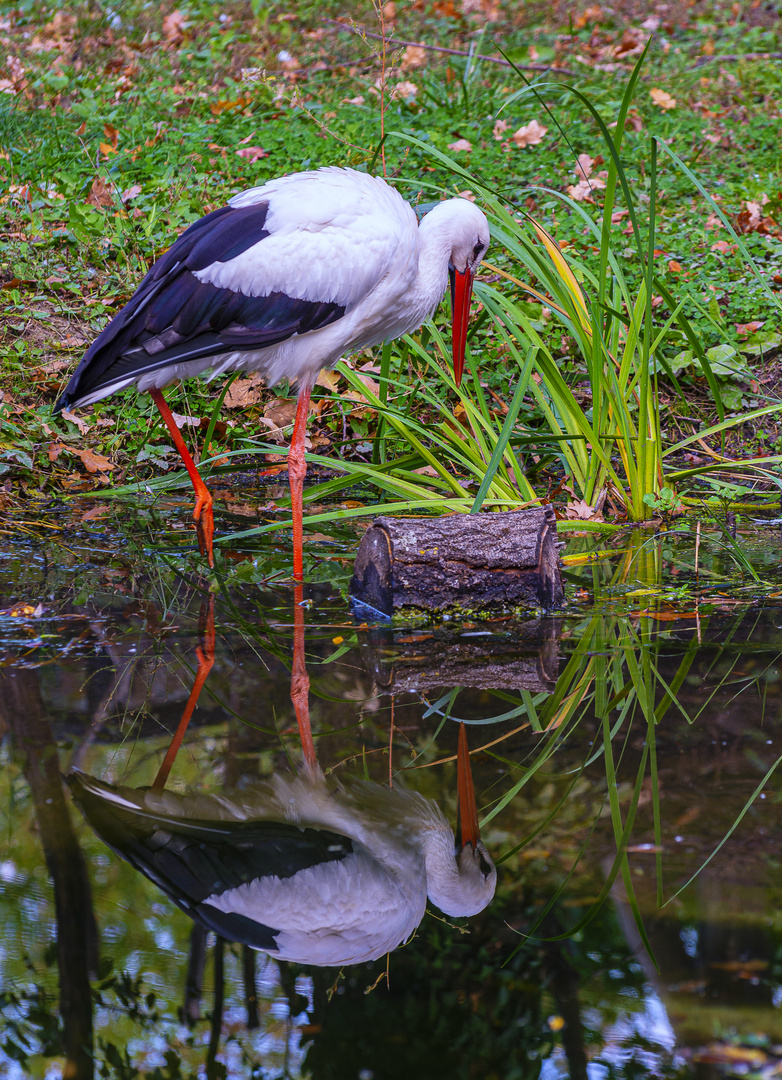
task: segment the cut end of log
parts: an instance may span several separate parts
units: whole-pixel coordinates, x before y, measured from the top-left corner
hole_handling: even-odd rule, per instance
[[[378,518],[363,536],[356,558],[350,592],[354,600],[388,617],[404,606],[431,612],[455,609],[470,611],[486,608],[552,609],[564,601],[555,516],[550,505],[505,513],[455,514],[437,518]]]

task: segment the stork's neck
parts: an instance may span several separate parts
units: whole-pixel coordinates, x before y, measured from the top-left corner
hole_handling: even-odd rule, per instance
[[[453,244],[452,219],[448,211],[450,203],[457,200],[450,200],[439,204],[423,218],[419,226],[419,243],[418,274],[411,299],[416,308],[423,312],[423,318],[429,318],[436,309],[443,297],[448,283],[448,272]]]
[[[487,851],[481,842],[477,841],[477,849],[467,843],[457,857],[453,832],[438,810],[423,827],[420,833],[421,847],[425,865],[428,898],[448,916],[469,916],[483,910],[493,897],[496,885],[496,872]]]

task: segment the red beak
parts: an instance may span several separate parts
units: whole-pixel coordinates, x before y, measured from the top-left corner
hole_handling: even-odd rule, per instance
[[[474,849],[479,839],[479,829],[476,804],[465,725],[460,723],[457,760],[457,780],[458,802],[457,812],[458,824],[458,833],[457,842],[460,849],[469,843]]]
[[[451,269],[450,273],[453,319],[452,339],[453,343],[453,362],[455,382],[458,388],[461,381],[464,365],[467,329],[474,277],[474,273],[468,268],[463,271]]]

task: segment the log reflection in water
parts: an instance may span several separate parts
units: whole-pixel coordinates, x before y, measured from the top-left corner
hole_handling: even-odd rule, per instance
[[[553,693],[558,675],[561,621],[552,617],[543,617],[513,624],[511,633],[504,637],[500,632],[453,630],[441,627],[419,630],[375,626],[367,632],[367,647],[363,654],[364,665],[382,693],[399,693],[407,691],[428,692],[435,688],[456,686],[492,690],[524,690],[534,693]]]

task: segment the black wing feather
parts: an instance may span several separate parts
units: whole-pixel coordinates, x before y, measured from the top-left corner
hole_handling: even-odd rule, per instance
[[[354,849],[350,838],[334,832],[271,821],[230,822],[181,819],[162,819],[142,810],[126,809],[106,800],[88,786],[89,778],[76,773],[67,776],[73,795],[90,826],[107,845],[149,879],[193,919],[227,937],[260,948],[274,948],[274,935],[280,931],[249,919],[222,913],[205,903],[209,898],[262,877],[288,878],[309,867],[345,858]],[[235,937],[229,929],[234,922]]]
[[[265,227],[268,201],[245,207],[223,207],[205,216],[187,229],[149,271],[126,306],[107,325],[84,356],[55,406],[55,411],[78,406],[80,400],[129,378],[180,363],[218,356],[226,352],[272,346],[298,334],[321,328],[343,317],[345,305],[292,298],[281,292],[252,297],[200,281],[193,273],[215,262],[227,262],[271,234]]]

